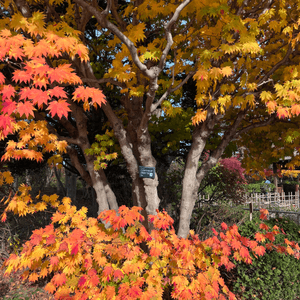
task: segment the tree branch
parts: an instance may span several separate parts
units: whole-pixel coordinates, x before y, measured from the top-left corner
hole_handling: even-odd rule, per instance
[[[224,133],[223,138],[221,142],[218,146],[212,153],[208,160],[208,161],[203,164],[198,172],[196,177],[199,183],[203,178],[203,173],[206,174],[207,170],[208,170],[216,164],[227,146],[232,139],[236,134],[237,129],[244,117],[246,113],[246,110],[244,110],[239,112],[234,122],[230,128]]]
[[[165,24],[165,31],[167,42],[167,44],[165,48],[162,53],[160,61],[158,65],[159,69],[162,70],[165,64],[166,58],[168,54],[173,43],[173,37],[172,39],[171,29],[174,24],[177,20],[181,12],[192,0],[186,0],[180,4],[176,9],[173,16],[172,17],[169,22]]]
[[[124,88],[127,86],[124,83],[114,80],[111,78],[94,79],[88,78],[84,77],[86,78],[81,78],[82,81],[88,83],[95,83],[99,84],[106,83],[110,83],[117,86]]]
[[[196,72],[189,72],[185,79],[179,84],[175,87],[173,88],[169,87],[169,88],[162,96],[157,102],[151,105],[151,113],[153,113],[157,108],[169,95],[177,90],[183,86]]]
[[[269,119],[249,125],[246,127],[236,132],[236,136],[243,134],[252,129],[261,127],[269,125],[276,119],[276,114],[274,113],[275,114],[271,115]]]
[[[274,72],[288,60],[288,58],[292,52],[292,48],[290,44],[288,47],[288,48],[287,52],[284,58],[276,64],[273,67],[258,83],[259,86],[262,82],[263,82],[267,80]]]
[[[78,154],[76,150],[70,146],[67,146],[67,153],[69,156],[72,164],[76,169],[79,173],[82,178],[88,185],[92,187],[93,185],[91,177],[89,173],[88,173],[80,162],[78,158]]]
[[[130,52],[132,59],[134,63],[140,70],[144,75],[150,78],[154,77],[153,76],[151,71],[147,68],[145,64],[141,63],[138,56],[136,48],[133,42],[126,36],[112,23],[106,19],[107,14],[108,15],[111,5],[111,0],[109,0],[106,8],[103,12],[99,12],[96,8],[92,6],[83,0],[74,0],[74,1],[88,11],[93,14],[99,23],[103,28],[107,28],[109,30],[121,40],[121,42],[125,44]]]

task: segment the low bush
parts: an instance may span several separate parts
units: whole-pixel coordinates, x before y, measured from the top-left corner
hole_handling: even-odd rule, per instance
[[[268,250],[268,242],[264,242],[267,249],[265,255],[260,257],[251,253],[253,260],[251,265],[240,262],[236,262],[237,267],[231,272],[224,272],[223,276],[228,285],[230,283],[236,295],[239,295],[241,299],[247,299],[276,300],[280,299],[289,300],[295,300],[300,294],[300,265],[299,260],[294,257],[280,252],[280,245],[287,240],[300,241],[300,226],[289,219],[285,218],[274,218],[265,222],[268,227],[277,227],[281,228],[279,234],[275,236],[274,245],[277,246],[279,251],[274,251]],[[242,236],[250,238],[259,232],[265,232],[267,228],[260,227],[259,219],[255,218],[252,222],[248,221],[239,227],[239,231]]]
[[[192,299],[206,300],[213,299],[235,299],[234,294],[229,290],[220,274],[220,268],[225,268],[228,272],[235,267],[233,259],[251,264],[252,260],[251,256],[262,256],[268,247],[271,251],[278,251],[297,256],[299,248],[298,244],[285,240],[280,247],[272,243],[279,232],[276,226],[268,231],[265,224],[260,225],[266,232],[257,234],[251,239],[241,236],[236,225],[229,227],[222,222],[220,233],[213,229],[214,235],[203,242],[192,230],[186,239],[177,237],[173,225],[173,220],[163,211],[154,216],[148,216],[152,229],[150,234],[143,225],[144,219],[138,207],[128,208],[123,206],[117,211],[106,211],[101,213],[97,219],[86,217],[87,208],[77,210],[68,197],[58,202],[58,196],[43,196],[41,202],[33,203],[28,195],[26,187],[22,187],[22,191],[10,200],[1,220],[6,219],[6,214],[11,211],[22,215],[44,210],[50,205],[56,210],[52,218],[52,223],[44,228],[35,230],[29,240],[24,244],[21,252],[10,256],[5,263],[6,274],[21,270],[23,278],[33,283],[42,278],[50,278],[45,290],[54,294],[56,299],[113,299],[117,300]],[[261,217],[265,220],[267,211],[262,209]],[[269,243],[264,245],[266,239]]]

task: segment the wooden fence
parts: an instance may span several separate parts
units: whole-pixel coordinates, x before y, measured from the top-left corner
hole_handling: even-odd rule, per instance
[[[250,210],[250,220],[252,220],[252,211],[258,211],[262,208],[268,209],[271,217],[275,217],[275,215],[286,216],[294,220],[300,225],[300,197],[299,191],[294,194],[290,193],[291,194],[268,193],[264,194],[259,193],[249,194],[244,195],[245,200],[243,204],[241,204],[246,210]],[[198,207],[204,204],[209,202],[209,196],[201,195],[199,198]],[[216,203],[210,203],[213,205],[219,205]],[[252,203],[252,205],[249,204]]]
[[[299,191],[294,194],[290,193],[291,194],[268,193],[264,194],[262,193],[244,194],[244,202],[242,205],[249,208],[249,203],[253,203],[253,208],[258,209],[262,208],[271,209],[275,209],[287,211],[300,211],[300,196]],[[200,195],[198,199],[199,206],[202,206],[206,202],[210,202],[209,196],[205,195]]]
[[[260,209],[260,208],[273,209],[283,211],[291,211],[295,212],[300,210],[300,198],[299,191],[294,194],[291,193],[289,194],[270,193],[262,194],[254,193],[256,194],[246,194],[245,197],[245,205],[249,206],[248,205],[249,203],[253,203],[253,208]]]

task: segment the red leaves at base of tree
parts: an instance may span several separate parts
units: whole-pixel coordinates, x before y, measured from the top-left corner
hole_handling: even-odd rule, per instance
[[[65,198],[52,219],[52,224],[33,232],[31,239],[25,244],[22,252],[18,255],[13,255],[6,261],[7,273],[17,270],[30,269],[23,274],[27,278],[32,281],[44,277],[53,272],[54,276],[45,288],[49,293],[54,293],[57,299],[68,299],[73,292],[78,299],[86,299],[90,297],[124,299],[142,299],[147,300],[156,295],[161,295],[166,287],[171,286],[173,299],[236,299],[225,285],[218,268],[223,265],[228,271],[234,268],[233,258],[251,264],[256,257],[264,255],[267,249],[271,251],[276,251],[299,258],[299,246],[295,242],[291,242],[286,239],[284,245],[275,245],[271,242],[280,231],[276,227],[269,231],[267,226],[262,223],[260,227],[262,231],[255,234],[255,240],[251,240],[240,235],[236,225],[228,227],[224,222],[221,232],[215,232],[214,236],[204,241],[200,241],[197,235],[192,231],[187,239],[178,238],[172,225],[173,221],[164,210],[148,218],[153,224],[154,229],[149,234],[141,223],[143,219],[140,213],[141,209],[137,207],[130,208],[123,206],[117,211],[106,211],[101,213],[98,219],[109,223],[113,227],[107,228],[96,219],[86,217],[86,209],[77,210],[71,206],[69,199]],[[263,211],[261,215],[266,216],[268,211]],[[143,252],[146,246],[147,252]]]

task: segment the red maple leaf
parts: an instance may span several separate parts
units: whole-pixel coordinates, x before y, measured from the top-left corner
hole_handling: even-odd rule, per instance
[[[78,284],[79,286],[83,286],[85,284],[86,280],[86,275],[82,275],[84,276],[81,276],[78,282]]]
[[[52,89],[49,89],[48,91],[48,95],[49,93],[50,97],[63,98],[67,98],[67,95],[63,88],[64,87],[59,87],[57,86]]]
[[[222,222],[224,223],[221,223],[221,226],[222,230],[227,230],[228,227],[226,223]]]
[[[50,264],[53,265],[57,265],[59,262],[59,258],[56,256],[52,257],[50,259]]]
[[[265,237],[271,241],[273,241],[271,242],[275,241],[275,237],[273,233],[269,232],[265,234]]]
[[[249,247],[250,244],[250,240],[249,239],[245,237],[241,237],[240,240],[244,246]]]
[[[33,234],[31,237],[30,241],[32,245],[37,245],[41,242],[39,241],[42,241],[42,237],[38,234]]]
[[[110,276],[113,271],[113,268],[110,266],[106,266],[103,271],[103,274],[106,276]]]
[[[261,215],[260,213],[260,219],[263,220],[267,220],[267,217],[269,213],[267,209],[261,209],[260,211]]]
[[[79,249],[79,245],[77,244],[72,248],[71,253],[72,255],[76,255],[78,253]]]
[[[5,77],[0,71],[0,84],[4,84],[5,82]]]
[[[71,83],[81,83],[81,79],[76,75],[74,74],[74,70],[72,69],[70,64],[63,64],[54,69],[50,69],[48,72],[48,77],[51,83],[52,83],[55,81],[61,83],[69,81]]]
[[[270,230],[269,229],[269,228],[266,224],[262,223],[259,225],[260,229]]]
[[[3,108],[2,106],[2,112],[3,114],[8,113],[6,114],[10,115],[16,110],[16,106],[17,107],[15,102],[8,100],[7,100],[2,103]]]
[[[53,101],[49,104],[48,109],[49,110],[52,117],[53,117],[56,115],[60,118],[62,118],[64,115],[67,119],[68,115],[68,112],[71,111],[69,107],[69,105],[66,100],[60,100],[56,101]]]
[[[213,233],[214,233],[217,237],[218,233],[215,229],[216,228],[212,228]]]
[[[3,96],[3,100],[8,99],[9,99],[15,94],[15,90],[13,86],[9,85],[5,85],[2,90],[1,92]]]
[[[34,106],[36,104],[40,107],[44,104],[48,104],[49,97],[46,91],[43,91],[39,89],[31,89],[31,92],[30,99],[34,100],[33,101]]]
[[[138,287],[136,286],[132,286],[128,291],[129,298],[134,299],[136,299],[140,298],[141,294],[142,294],[142,290]],[[186,298],[184,299],[188,299],[190,298]]]
[[[46,243],[47,245],[51,245],[51,244],[55,243],[55,237],[53,234],[51,235],[47,238]]]
[[[123,272],[122,271],[118,269],[119,270],[115,270],[113,274],[115,280],[119,280],[120,279],[121,280],[124,276]]]
[[[17,70],[14,72],[13,79],[16,83],[21,82],[29,83],[31,81],[32,77],[32,76],[29,72],[22,70]]]
[[[28,102],[22,103],[24,102],[19,102],[17,108],[17,110],[21,117],[24,114],[26,117],[27,119],[30,115],[33,116],[34,114],[33,112],[34,108],[33,104],[27,101]]]
[[[221,244],[223,254],[227,256],[231,254],[231,249],[227,244],[226,242],[222,241]]]
[[[68,245],[66,242],[63,242],[62,245],[61,243],[58,251],[68,251],[69,250]]]

